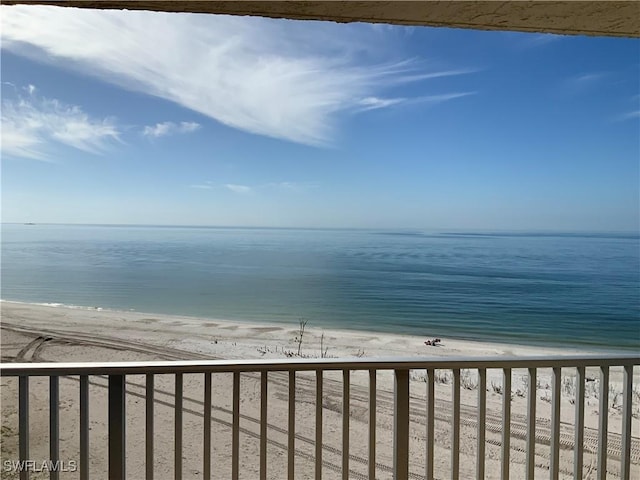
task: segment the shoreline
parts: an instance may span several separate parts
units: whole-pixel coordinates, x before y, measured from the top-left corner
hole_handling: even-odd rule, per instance
[[[633,349],[617,348],[594,348],[574,346],[542,345],[501,341],[473,340],[444,336],[440,345],[436,347],[429,347],[423,342],[436,337],[411,334],[394,333],[382,331],[319,326],[309,322],[304,332],[309,343],[303,341],[304,351],[317,343],[324,335],[328,342],[340,340],[336,345],[329,344],[330,351],[334,349],[345,350],[346,343],[354,344],[354,340],[367,340],[375,347],[391,346],[400,342],[424,351],[411,355],[450,355],[454,352],[464,352],[468,357],[473,351],[479,356],[485,356],[489,354],[522,356],[531,355],[611,354],[633,352]],[[260,322],[197,316],[146,312],[64,304],[28,302],[0,299],[0,325],[4,321],[4,309],[30,309],[34,312],[67,312],[72,324],[77,325],[83,323],[86,327],[107,325],[93,325],[87,314],[91,314],[95,320],[118,319],[138,328],[142,331],[151,330],[145,327],[145,322],[152,320],[165,327],[183,326],[189,329],[188,334],[198,333],[193,330],[198,327],[209,328],[215,323],[215,328],[224,331],[239,331],[243,340],[287,340],[274,338],[276,333],[295,334],[299,329],[299,323],[274,322],[270,321]],[[227,334],[218,334],[222,338],[228,338]],[[113,334],[119,333],[114,329]]]

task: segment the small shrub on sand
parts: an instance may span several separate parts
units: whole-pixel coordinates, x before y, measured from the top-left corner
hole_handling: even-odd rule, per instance
[[[476,390],[478,386],[478,379],[477,374],[474,375],[473,371],[468,369],[461,369],[460,383],[461,387],[467,390]]]

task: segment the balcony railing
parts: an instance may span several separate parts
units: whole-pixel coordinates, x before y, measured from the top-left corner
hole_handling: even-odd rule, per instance
[[[190,411],[184,405],[184,377],[195,375],[202,384],[202,464],[197,477],[209,480],[212,475],[212,388],[216,388],[216,374],[231,375],[231,408],[230,477],[235,480],[241,476],[240,447],[241,427],[241,377],[252,376],[260,398],[258,426],[259,479],[268,479],[268,473],[269,385],[274,379],[287,386],[286,403],[286,475],[288,479],[297,478],[295,457],[302,453],[296,446],[296,379],[315,386],[315,426],[313,436],[303,454],[314,464],[313,477],[320,479],[327,464],[322,458],[328,447],[323,440],[323,388],[328,372],[341,373],[342,393],[341,446],[331,451],[341,457],[339,464],[328,464],[334,477],[375,479],[382,475],[392,475],[394,479],[423,478],[443,478],[434,457],[436,412],[442,415],[435,398],[439,371],[450,370],[451,394],[450,410],[445,414],[450,425],[450,479],[460,479],[461,389],[461,372],[477,375],[477,393],[473,423],[475,427],[475,477],[484,480],[486,472],[486,432],[500,430],[500,478],[509,478],[512,431],[511,393],[514,370],[524,370],[528,386],[526,412],[524,477],[533,480],[536,467],[536,443],[541,441],[537,432],[541,418],[536,416],[538,370],[550,371],[550,424],[547,420],[549,451],[548,469],[550,480],[559,479],[561,449],[573,448],[573,478],[583,478],[584,452],[592,445],[585,437],[585,390],[587,369],[597,368],[599,375],[597,445],[592,447],[598,463],[594,471],[599,479],[607,478],[608,464],[620,462],[614,474],[625,480],[632,478],[631,469],[637,467],[640,448],[637,437],[631,436],[634,411],[633,368],[640,364],[640,357],[631,355],[601,355],[595,356],[518,357],[394,358],[252,360],[85,363],[11,363],[2,365],[1,376],[18,378],[18,462],[21,480],[29,478],[30,444],[30,378],[49,377],[49,458],[54,464],[60,460],[60,377],[75,379],[79,384],[79,441],[78,456],[79,478],[104,477],[104,472],[90,472],[89,417],[90,404],[89,386],[95,379],[106,378],[108,405],[108,477],[113,480],[126,479],[127,450],[126,411],[127,398],[134,394],[127,378],[143,375],[146,382],[134,393],[144,400],[144,457],[146,479],[154,479],[154,460],[157,454],[154,408],[157,404],[155,380],[158,375],[173,376],[173,449],[173,477],[178,480],[183,478],[183,414]],[[380,385],[378,380],[380,372],[393,372],[393,394],[392,463],[388,465],[377,461],[377,402]],[[350,453],[350,411],[353,374],[362,371],[364,380],[355,391],[361,403],[366,406],[367,435],[366,442],[366,470],[357,472],[349,467],[354,457]],[[562,370],[575,374],[574,412],[571,437],[561,428]],[[611,369],[622,373],[620,434],[609,432],[609,390]],[[487,371],[501,373],[501,420],[497,426],[487,422]],[[423,465],[420,472],[410,471],[410,433],[416,429],[416,409],[421,409],[424,426],[421,435],[424,440]],[[416,375],[426,382],[424,397],[415,395],[416,386]],[[49,478],[58,479],[60,472],[53,467]]]

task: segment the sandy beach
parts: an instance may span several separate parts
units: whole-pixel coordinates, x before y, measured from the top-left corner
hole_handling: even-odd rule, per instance
[[[4,301],[0,304],[2,317],[2,362],[30,362],[280,358],[297,356],[299,325],[241,323],[212,318],[207,319],[83,308],[26,304]],[[301,357],[471,356],[517,356],[595,353],[526,346],[473,342],[443,338],[439,346],[425,346],[423,337],[319,328],[310,321],[306,327],[300,349]],[[314,477],[315,381],[313,374],[299,373],[296,384],[296,478]],[[184,375],[184,478],[202,478],[203,381],[201,375]],[[268,478],[286,478],[287,375],[275,372],[269,375]],[[231,410],[231,374],[215,374],[213,383],[212,477],[224,479],[230,476]],[[260,377],[254,374],[241,375],[241,478],[256,479],[258,470]],[[323,478],[340,478],[342,436],[342,382],[341,373],[325,373]],[[367,466],[368,372],[353,372],[351,376],[350,428],[350,478],[366,478]],[[158,376],[156,383],[156,479],[173,478],[173,376]],[[127,471],[130,478],[144,478],[144,377],[128,376]],[[378,372],[377,478],[391,478],[393,413],[392,372]],[[460,462],[462,479],[475,477],[477,381],[475,371],[463,372]],[[106,478],[106,378],[94,377],[90,383],[91,471],[93,478]],[[502,371],[489,370],[487,384],[486,478],[500,478]],[[425,394],[424,371],[411,371],[411,410],[410,469],[412,478],[423,478],[425,457]],[[439,371],[436,383],[436,479],[450,476],[450,426],[451,372]],[[526,425],[526,371],[512,371],[512,401],[511,478],[524,478]],[[78,378],[60,379],[61,460],[78,460]],[[42,461],[48,458],[48,385],[45,377],[31,380],[31,458]],[[538,371],[537,399],[536,478],[548,478],[550,415],[550,371]],[[598,372],[587,371],[585,411],[584,478],[595,478],[598,411],[597,388]],[[563,369],[561,408],[561,478],[572,478],[573,456],[573,369]],[[2,378],[2,460],[17,460],[17,379]],[[618,478],[621,422],[621,370],[612,369],[610,385],[608,478]],[[633,478],[640,478],[639,399],[640,369],[634,369]],[[78,473],[62,473],[60,478],[78,478]],[[17,478],[16,473],[3,471],[2,478]],[[47,478],[45,471],[31,478]]]

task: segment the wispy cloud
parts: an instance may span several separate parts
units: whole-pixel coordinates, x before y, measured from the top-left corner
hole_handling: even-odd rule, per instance
[[[358,109],[361,111],[366,111],[389,107],[389,106],[405,104],[435,104],[444,102],[450,100],[476,94],[478,92],[459,92],[457,93],[435,95],[407,98],[390,98],[368,97],[360,100]]]
[[[111,141],[120,139],[120,132],[113,119],[108,118],[100,119],[92,118],[78,106],[68,105],[58,100],[38,96],[33,84],[23,88],[29,95],[19,96],[13,100],[4,100],[2,104],[2,153],[11,156],[43,160],[50,159],[51,143],[62,144],[76,149],[95,154],[103,153]]]
[[[523,36],[522,46],[527,47],[539,47],[555,43],[561,40],[567,36],[545,33],[541,34],[522,34]]]
[[[580,94],[584,94],[596,88],[602,87],[605,80],[610,77],[610,72],[584,72],[566,78],[560,86],[561,90],[566,94],[573,95]]]
[[[206,181],[198,184],[193,184],[189,186],[191,188],[204,190],[223,189],[240,194],[244,194],[262,191],[272,191],[276,190],[294,192],[300,193],[303,192],[318,188],[318,184],[314,182],[295,182],[291,181],[271,182],[255,186],[239,184],[232,184],[230,183],[217,185],[210,181]]]
[[[229,190],[235,193],[244,194],[252,192],[252,188],[248,186],[244,185],[234,184],[225,184],[224,187],[225,187]]]
[[[606,73],[600,72],[594,72],[592,73],[586,73],[574,76],[569,79],[569,81],[578,84],[592,84],[597,82],[606,77]]]
[[[263,185],[267,188],[275,189],[299,193],[307,191],[318,188],[319,184],[315,182],[300,182],[285,181],[281,182],[273,182]]]
[[[640,110],[636,110],[634,111],[628,112],[620,115],[614,120],[618,121],[623,121],[636,119],[640,118]]]
[[[396,78],[397,83],[406,83],[419,81],[445,77],[456,76],[470,74],[480,72],[476,69],[460,69],[458,70],[446,70],[433,72],[417,73],[412,74],[408,73],[397,79]]]
[[[379,58],[371,45],[381,44],[380,33],[360,26],[209,15],[171,14],[136,11],[101,11],[41,6],[3,6],[3,48],[44,61],[60,63],[65,59],[69,66],[131,90],[160,97],[210,117],[226,125],[256,134],[312,145],[331,144],[338,114],[357,108],[363,98],[383,98],[385,90],[406,83],[471,72],[467,70],[430,71],[418,61],[395,58]]]
[[[384,108],[406,102],[408,98],[387,98],[371,97],[367,97],[362,99],[357,103],[361,106],[361,110],[371,110],[375,109]]]
[[[166,122],[158,123],[152,126],[145,126],[142,132],[144,136],[156,138],[169,135],[194,132],[200,128],[200,124],[193,122],[184,122],[176,123],[168,121]]]
[[[514,49],[522,51],[546,47],[544,46],[555,44],[566,38],[570,38],[571,36],[546,33],[516,32],[504,31],[499,33],[505,40],[505,44]]]

